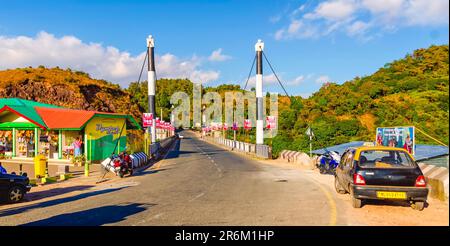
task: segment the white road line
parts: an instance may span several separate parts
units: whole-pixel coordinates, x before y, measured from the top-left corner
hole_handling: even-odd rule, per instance
[[[193,201],[205,195],[206,194],[202,192],[202,193],[199,194],[193,198],[189,200],[189,202]]]

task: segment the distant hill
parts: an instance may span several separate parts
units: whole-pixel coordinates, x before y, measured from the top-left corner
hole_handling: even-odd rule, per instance
[[[290,100],[284,96],[279,96],[279,134],[272,140],[266,138],[266,143],[272,144],[275,156],[281,149],[290,149],[308,151],[310,142],[305,134],[308,124],[312,127],[316,137],[312,147],[319,148],[355,140],[374,140],[376,126],[391,126],[413,125],[449,145],[449,66],[448,45],[441,45],[417,50],[401,59],[388,63],[372,75],[354,79],[340,85],[333,83],[326,84],[309,98],[294,97]],[[142,114],[147,108],[147,83],[132,82],[128,88],[123,89],[116,85],[103,80],[91,79],[87,73],[66,69],[37,67],[39,68],[23,68],[0,71],[0,97],[16,97],[73,108],[112,112],[131,113],[140,123]],[[183,91],[192,97],[193,83],[186,79],[158,79],[157,84],[157,99],[156,104],[158,117],[162,107],[165,120],[169,120],[170,106],[170,96],[177,91]],[[204,91],[216,91],[221,94],[229,90],[241,90],[237,85],[222,85],[217,87],[207,87]],[[437,144],[422,134],[416,133],[418,143]],[[246,140],[254,141],[254,134],[249,134]],[[245,139],[244,135],[237,134],[239,139]]]
[[[137,120],[141,119],[142,108],[131,102],[132,96],[118,85],[113,84],[103,80],[92,79],[88,74],[79,71],[65,70],[58,68],[46,68],[41,66],[37,68],[22,68],[0,71],[0,97],[15,97],[62,106],[75,109],[95,110],[105,112],[128,113],[134,116]]]
[[[448,145],[449,139],[449,66],[448,45],[441,45],[417,50],[401,59],[388,63],[372,75],[360,78],[358,77],[341,85],[330,83],[326,84],[309,98],[301,100],[297,105],[289,107],[281,112],[280,123],[281,132],[274,140],[274,146],[277,150],[285,148],[304,150],[308,149],[308,138],[304,133],[309,123],[312,127],[317,138],[314,143],[314,149],[355,140],[366,140],[373,141],[376,127],[413,125],[424,131]],[[418,142],[423,143],[438,144],[420,133],[416,133]]]

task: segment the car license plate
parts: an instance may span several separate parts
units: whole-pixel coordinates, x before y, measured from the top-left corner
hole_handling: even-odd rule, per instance
[[[406,199],[406,192],[394,192],[378,191],[377,193],[377,197],[379,198],[392,199]]]

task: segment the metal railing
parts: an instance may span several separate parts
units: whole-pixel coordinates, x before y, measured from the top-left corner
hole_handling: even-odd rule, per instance
[[[268,159],[272,158],[272,154],[270,146],[266,145],[259,145],[238,141],[236,141],[229,139],[222,138],[206,137],[206,139],[227,147],[228,147],[235,151],[250,154],[260,158]]]

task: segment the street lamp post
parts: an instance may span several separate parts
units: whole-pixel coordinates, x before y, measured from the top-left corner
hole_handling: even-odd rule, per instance
[[[202,111],[202,136],[205,137],[206,135],[206,131],[205,133],[204,127],[206,127],[206,117],[204,112],[206,108],[205,104],[204,106],[203,104]]]
[[[149,113],[153,114],[152,115],[155,120],[156,114],[155,102],[156,82],[156,75],[154,57],[154,40],[152,36],[150,35],[147,39],[148,64],[148,107]],[[151,142],[152,144],[156,142],[156,121],[153,119],[150,133],[151,135]]]
[[[174,105],[171,106],[171,111],[170,118],[171,126],[174,127],[174,115],[173,113]],[[171,133],[170,133],[172,137],[174,134],[174,130],[172,131],[171,129]]]
[[[255,88],[256,96],[256,112],[257,116],[256,129],[256,144],[261,145],[264,143],[263,138],[263,133],[264,135],[263,128],[263,95],[262,90],[263,76],[262,53],[264,48],[264,44],[261,40],[257,40],[259,41],[255,44],[256,58],[256,84]]]

